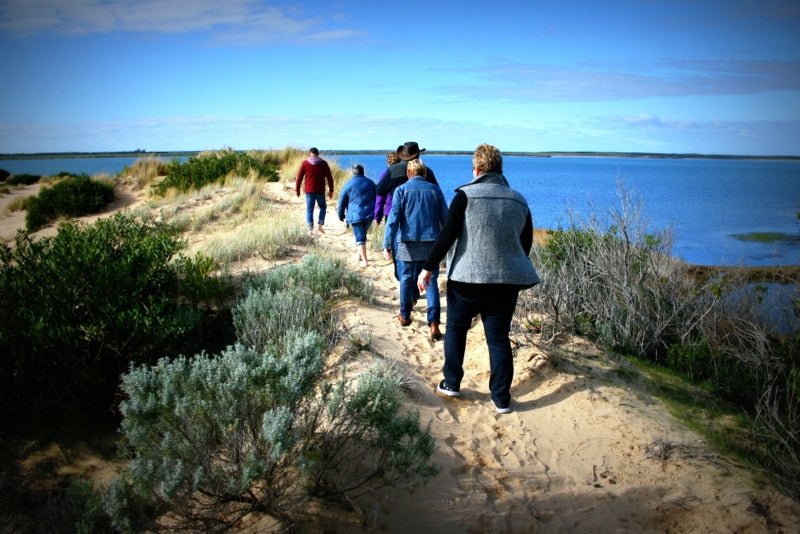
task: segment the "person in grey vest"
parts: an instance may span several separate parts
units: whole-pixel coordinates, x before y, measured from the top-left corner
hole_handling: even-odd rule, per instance
[[[417,279],[420,292],[426,288],[433,272],[447,254],[447,319],[444,340],[445,359],[442,379],[437,386],[437,394],[459,398],[467,334],[474,317],[480,315],[482,321],[489,353],[491,398],[498,414],[511,412],[510,386],[513,378],[513,358],[509,337],[510,327],[520,290],[532,287],[540,281],[529,255],[533,240],[532,217],[525,198],[511,188],[502,173],[502,155],[496,147],[482,143],[473,154],[473,180],[457,189],[449,208],[445,224]]]

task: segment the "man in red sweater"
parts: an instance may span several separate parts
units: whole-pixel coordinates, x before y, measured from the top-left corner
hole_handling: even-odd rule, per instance
[[[313,235],[314,223],[313,213],[315,202],[319,208],[317,229],[322,235],[327,206],[325,197],[326,181],[329,189],[328,198],[333,199],[334,190],[333,177],[328,163],[319,156],[318,148],[312,147],[309,151],[309,157],[301,164],[296,177],[296,193],[299,198],[302,181],[305,179],[306,211],[306,217],[309,233]]]

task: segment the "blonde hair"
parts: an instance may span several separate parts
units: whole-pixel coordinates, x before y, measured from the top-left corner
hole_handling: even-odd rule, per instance
[[[483,173],[502,173],[502,156],[499,150],[495,147],[488,144],[481,144],[476,149],[472,161],[475,169]]]
[[[400,161],[400,159],[397,153],[398,152],[391,152],[387,154],[387,164],[390,165],[394,164]]]
[[[408,162],[407,171],[412,176],[426,176],[426,167],[424,163],[420,159],[416,159]]]

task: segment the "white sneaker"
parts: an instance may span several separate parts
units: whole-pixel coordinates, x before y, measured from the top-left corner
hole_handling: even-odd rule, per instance
[[[511,412],[510,401],[507,406],[502,406],[498,405],[495,401],[492,401],[498,414],[507,414]]]

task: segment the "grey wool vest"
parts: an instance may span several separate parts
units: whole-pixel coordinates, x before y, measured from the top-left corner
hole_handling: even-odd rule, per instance
[[[503,176],[499,174],[485,174],[459,188],[467,197],[467,205],[462,232],[448,252],[447,271],[448,279],[460,282],[480,284],[505,284],[529,287],[539,283],[539,277],[523,248],[520,239],[529,210],[526,200],[522,195],[511,189]]]

